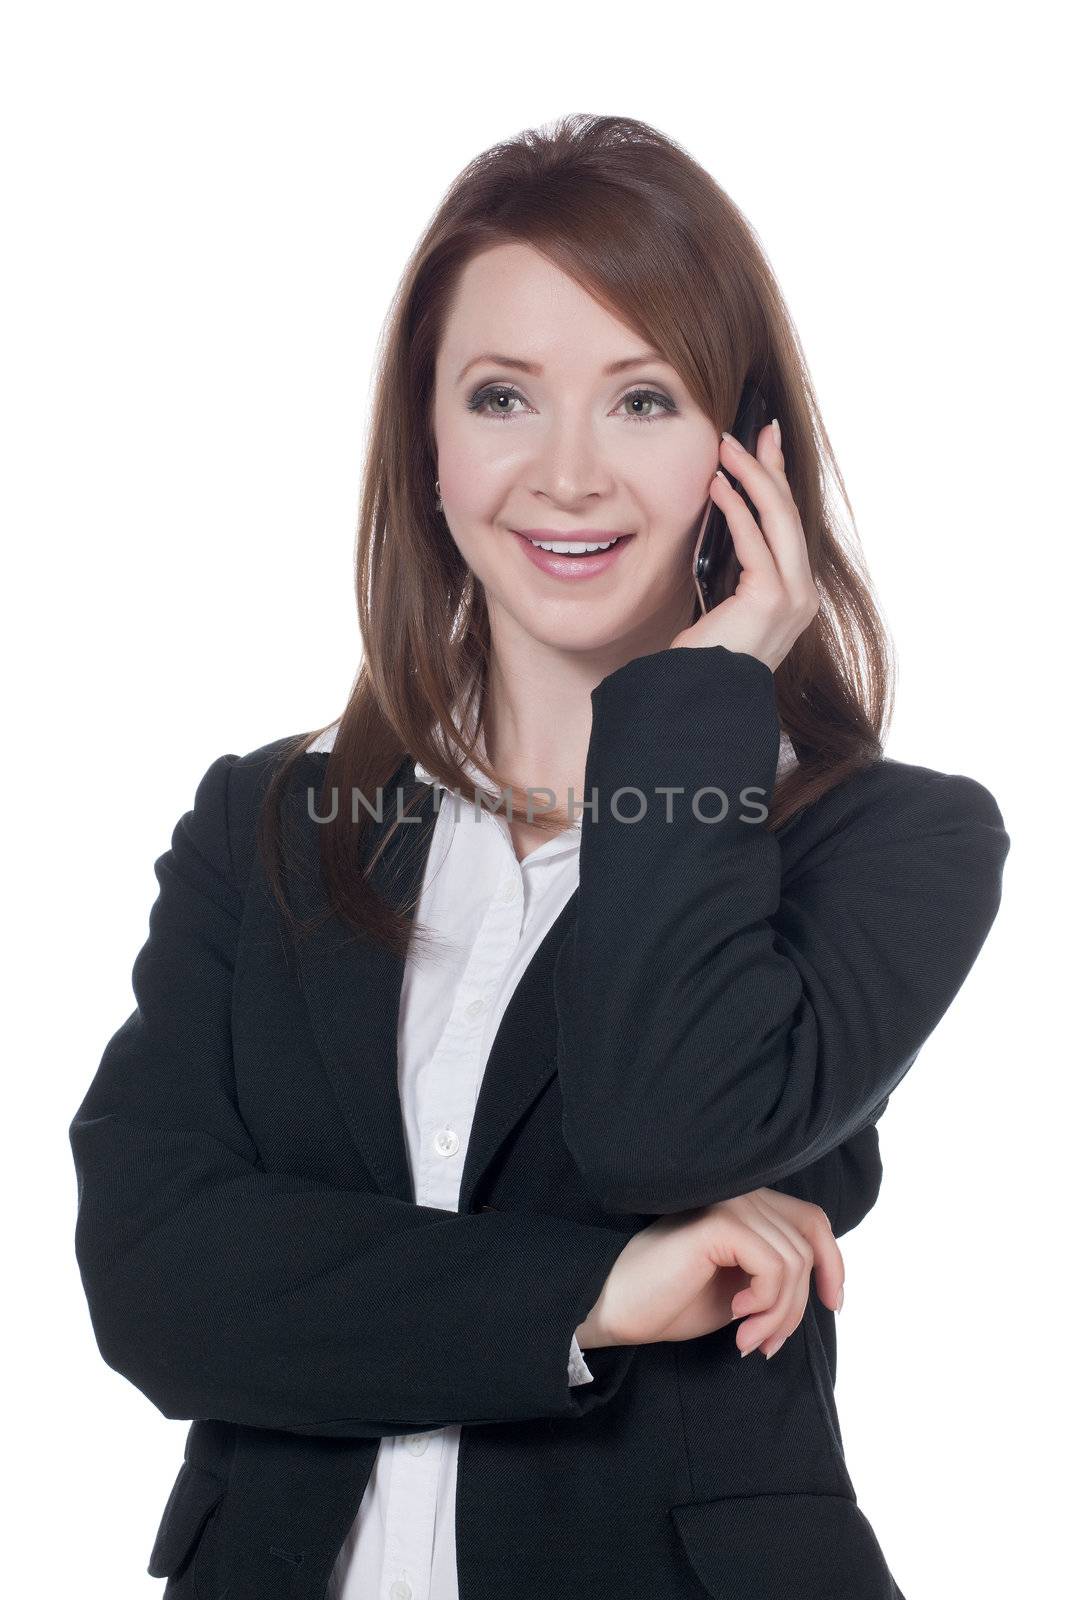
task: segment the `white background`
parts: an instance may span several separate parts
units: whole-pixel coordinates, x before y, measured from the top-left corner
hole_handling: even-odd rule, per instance
[[[879,1124],[886,1172],[878,1208],[844,1243],[848,1288],[839,1328],[838,1404],[856,1493],[907,1596],[1047,1594],[1060,1568],[1062,1401],[1062,833],[1059,827],[1063,541],[1062,126],[1052,118],[1061,62],[1042,6],[506,5],[464,8],[301,4],[36,4],[7,6],[0,39],[3,170],[3,412],[9,977],[4,1174],[7,1192],[5,1455],[14,1471],[4,1563],[7,1591],[129,1600],[163,1593],[144,1568],[186,1435],[98,1357],[72,1253],[76,1192],[66,1130],[108,1039],[133,1006],[129,975],[156,888],[153,865],[210,761],[328,721],[341,711],[359,659],[350,564],[374,341],[407,255],[450,179],[481,148],[571,110],[637,115],[680,140],[740,204],[768,250],[798,327],[901,665],[889,755],[978,778],[998,797],[1012,838],[1002,911],[972,976]]]

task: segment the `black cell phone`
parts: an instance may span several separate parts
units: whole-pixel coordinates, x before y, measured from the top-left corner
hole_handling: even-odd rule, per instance
[[[705,613],[734,593],[740,580],[741,570],[724,512],[709,498],[701,531],[694,551],[693,576],[701,613]],[[759,431],[768,421],[768,408],[762,392],[753,380],[745,379],[736,418],[730,431],[748,451],[754,453]],[[755,507],[738,480],[722,466],[729,482],[740,493],[758,525],[759,519]]]

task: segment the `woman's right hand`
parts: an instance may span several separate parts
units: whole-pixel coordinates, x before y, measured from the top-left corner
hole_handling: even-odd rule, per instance
[[[818,1294],[828,1308],[839,1310],[844,1281],[844,1261],[825,1213],[816,1205],[766,1187],[704,1208],[661,1216],[630,1239],[614,1263],[597,1301],[576,1334],[581,1348],[686,1340],[713,1332],[740,1318],[736,1342],[743,1355],[761,1347],[768,1359],[801,1324],[808,1298],[811,1272],[815,1269]]]

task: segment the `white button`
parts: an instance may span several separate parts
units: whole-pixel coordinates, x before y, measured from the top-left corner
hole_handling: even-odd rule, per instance
[[[452,1156],[458,1150],[460,1141],[457,1134],[452,1129],[441,1129],[435,1133],[433,1141],[434,1147],[438,1154],[445,1156]]]
[[[481,999],[476,999],[469,1004],[466,1008],[467,1014],[472,1017],[478,1016],[484,1008],[485,1002]]]
[[[420,1456],[427,1450],[429,1443],[429,1435],[411,1435],[405,1437],[405,1447],[413,1456]]]
[[[506,886],[502,893],[501,898],[505,903],[510,903],[514,901],[518,893],[518,885],[513,881]]]
[[[413,1592],[410,1585],[403,1580],[396,1580],[391,1585],[389,1591],[390,1600],[412,1600]]]

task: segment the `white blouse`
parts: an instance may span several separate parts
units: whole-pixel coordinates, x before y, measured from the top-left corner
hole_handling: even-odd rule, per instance
[[[434,935],[431,952],[405,963],[398,1026],[398,1084],[415,1203],[455,1210],[480,1084],[500,1020],[530,960],[577,886],[582,815],[578,796],[574,824],[518,861],[506,821],[438,784],[440,805],[415,918]],[[382,1438],[362,1501],[337,1558],[327,1590],[327,1600],[458,1600],[455,1530],[459,1424],[423,1433]],[[573,1337],[567,1374],[572,1385],[593,1380]],[[311,751],[332,749],[336,723],[311,745]],[[475,765],[464,765],[484,792],[497,792]],[[778,772],[796,758],[783,733]],[[420,762],[414,772],[422,783],[435,781]],[[413,1321],[426,1312],[424,1307],[412,1306]]]

